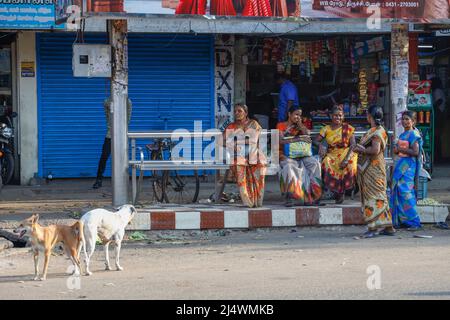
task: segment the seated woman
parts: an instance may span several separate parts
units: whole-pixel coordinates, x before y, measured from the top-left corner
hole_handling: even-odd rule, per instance
[[[320,163],[315,157],[307,156],[296,157],[290,154],[286,154],[284,148],[286,145],[294,142],[301,141],[311,144],[310,132],[302,123],[302,110],[297,106],[291,106],[288,112],[288,121],[284,122],[278,123],[276,128],[279,130],[280,138],[280,155],[279,157],[281,169],[280,178],[280,187],[282,194],[286,196],[286,206],[293,206],[293,199],[302,204],[310,205],[318,203],[322,194],[321,181],[321,172]]]
[[[225,130],[225,141],[227,148],[232,155],[232,164],[230,169],[234,176],[235,176],[241,198],[244,204],[250,208],[262,206],[264,194],[266,165],[266,159],[263,154],[258,148],[258,144],[261,127],[256,120],[248,119],[248,106],[241,104],[236,104],[234,108],[234,115],[235,121],[229,124]]]
[[[337,205],[343,203],[344,199],[344,194],[346,190],[352,190],[355,185],[357,169],[357,155],[352,150],[356,144],[354,134],[355,129],[350,125],[344,122],[344,114],[342,108],[338,106],[333,106],[331,115],[332,123],[323,127],[320,131],[319,135],[316,139],[315,144],[319,146],[319,154],[322,158],[322,167],[324,187],[334,193]],[[328,148],[321,143],[325,138]]]
[[[412,230],[421,228],[420,218],[417,209],[417,200],[415,188],[415,181],[420,169],[420,162],[418,157],[423,144],[420,132],[414,128],[416,117],[415,112],[411,111],[405,111],[402,115],[402,124],[405,130],[399,137],[399,141],[394,147],[394,152],[399,157],[396,161],[392,181],[392,189],[390,201],[393,222],[395,227],[399,228],[403,227],[412,229]]]

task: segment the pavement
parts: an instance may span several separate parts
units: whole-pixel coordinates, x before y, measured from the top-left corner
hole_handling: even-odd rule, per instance
[[[364,224],[359,212],[360,204],[357,194],[354,199],[346,199],[344,205],[335,205],[332,200],[321,201],[326,205],[319,207],[301,207],[285,208],[280,194],[277,176],[267,176],[266,181],[266,188],[263,208],[249,209],[239,202],[214,204],[207,201],[214,188],[214,176],[201,177],[199,204],[158,204],[153,197],[150,178],[145,180],[139,204],[137,204],[138,214],[129,229],[136,230],[212,229],[278,227],[332,225],[348,224],[353,225]],[[62,223],[70,223],[91,209],[100,207],[112,210],[112,192],[110,179],[105,179],[102,188],[96,190],[92,189],[93,179],[58,179],[56,180],[41,180],[39,184],[31,186],[6,185],[0,192],[0,229],[13,229],[17,222],[35,213],[40,213],[40,220],[43,224]],[[437,207],[427,206],[420,208],[422,221],[426,223],[444,222],[448,215],[448,206],[450,206],[450,166],[442,166],[434,168],[433,179],[428,185],[428,197],[445,204]],[[235,184],[228,183],[225,192],[239,194]]]

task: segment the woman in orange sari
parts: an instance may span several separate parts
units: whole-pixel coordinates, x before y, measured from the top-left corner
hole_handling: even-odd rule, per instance
[[[319,154],[323,160],[322,161],[323,183],[325,188],[334,193],[337,205],[343,203],[345,191],[353,189],[356,181],[357,165],[357,155],[351,151],[355,143],[354,133],[355,129],[350,125],[344,122],[344,114],[342,108],[338,106],[334,106],[331,115],[332,121],[331,125],[327,125],[322,128],[315,142],[319,147]],[[322,142],[325,139],[326,145]]]
[[[250,208],[262,206],[265,184],[266,159],[258,147],[259,138],[261,127],[256,120],[248,119],[248,106],[241,104],[236,104],[234,110],[235,121],[229,124],[225,131],[226,144],[227,148],[232,154],[232,165],[230,169],[235,177],[243,203]]]

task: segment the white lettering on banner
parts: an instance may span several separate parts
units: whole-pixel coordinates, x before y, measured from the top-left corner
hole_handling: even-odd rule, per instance
[[[234,37],[230,36],[225,42],[221,37],[216,40],[215,51],[215,127],[222,131],[226,128],[226,126],[233,120],[234,88]]]

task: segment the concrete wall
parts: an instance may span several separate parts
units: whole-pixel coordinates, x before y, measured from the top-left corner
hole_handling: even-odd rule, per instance
[[[20,180],[21,184],[28,184],[30,179],[38,172],[38,140],[37,107],[37,80],[36,82],[37,70],[35,32],[28,31],[18,32],[17,45],[17,67],[18,111],[19,117],[18,121],[19,125],[18,129],[20,157]],[[35,62],[35,77],[21,77],[21,69],[20,71],[21,62]]]

